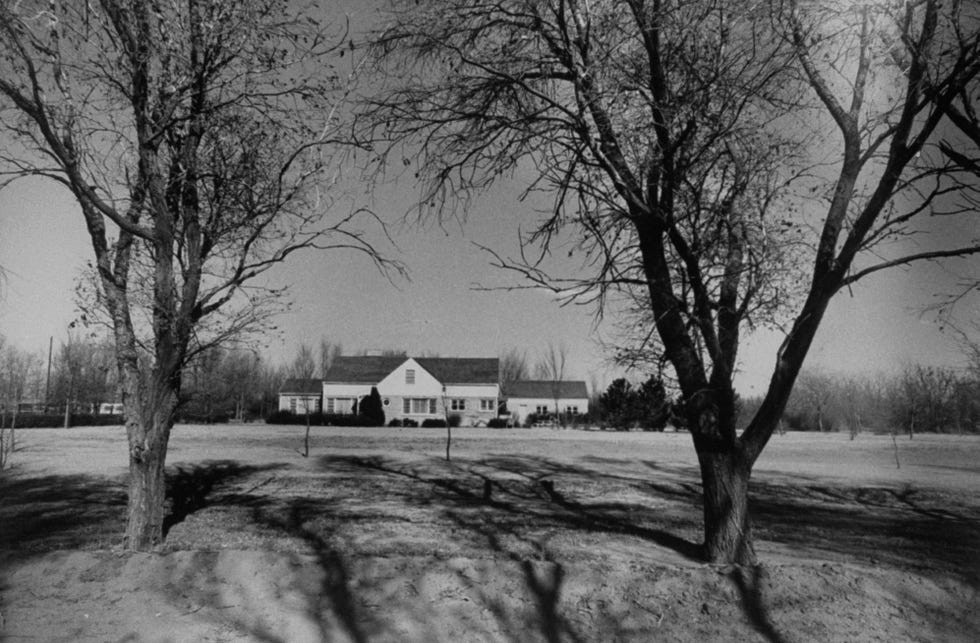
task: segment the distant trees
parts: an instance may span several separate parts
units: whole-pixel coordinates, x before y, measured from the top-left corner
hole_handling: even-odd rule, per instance
[[[332,365],[335,359],[343,354],[343,349],[340,343],[333,343],[321,336],[319,347],[319,377],[324,378]]]
[[[647,430],[663,431],[671,415],[671,405],[662,381],[658,376],[652,376],[635,388],[626,378],[616,378],[599,398],[599,408],[597,412],[602,424],[621,429],[640,428]]]
[[[32,402],[36,402],[41,394],[42,380],[41,361],[39,357],[23,351],[7,342],[4,336],[0,334],[0,471],[7,467],[16,445],[16,431],[20,404],[28,398]]]
[[[554,423],[563,423],[559,402],[561,398],[562,386],[566,376],[566,367],[568,355],[568,347],[563,343],[556,344],[550,341],[546,348],[539,357],[535,364],[534,373],[536,379],[548,382],[554,406]]]
[[[975,396],[979,389],[977,380],[967,374],[961,374],[951,368],[937,367],[915,364],[907,366],[899,377],[895,389],[892,420],[896,428],[908,434],[911,439],[916,432],[932,432],[941,433],[980,430],[980,415]]]
[[[512,382],[530,379],[530,371],[527,352],[514,347],[504,351],[499,357],[499,383],[502,388],[506,390],[507,385]]]
[[[799,378],[802,384],[788,402],[784,418],[787,427],[794,430],[817,431],[848,431],[853,437],[862,431],[907,433],[911,437],[917,432],[980,432],[980,381],[972,370],[909,364],[897,375],[845,375],[826,372],[804,371]]]
[[[263,402],[268,379],[275,374],[270,374],[270,368],[257,353],[244,349],[212,347],[196,355],[185,370],[185,382],[177,415],[182,422],[206,423],[227,421],[233,419],[240,422],[261,417],[267,410]],[[272,385],[276,393],[281,382],[277,382]]]

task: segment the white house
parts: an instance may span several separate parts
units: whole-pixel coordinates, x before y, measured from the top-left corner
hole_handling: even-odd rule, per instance
[[[300,379],[292,378],[286,380],[280,389],[279,396],[279,410],[299,414],[314,413],[320,411],[321,403],[321,382],[316,379]]]
[[[482,426],[497,415],[497,406],[500,395],[498,380],[499,365],[497,358],[424,358],[373,356],[342,356],[336,358],[325,376],[322,386],[323,409],[325,413],[352,413],[357,401],[370,393],[371,387],[376,387],[381,397],[386,421],[411,419],[420,423],[427,419],[438,419],[458,414],[461,426]]]
[[[560,413],[564,415],[586,415],[589,410],[589,396],[585,381],[527,381],[509,382],[502,394],[506,399],[506,404],[512,422],[522,425],[530,414],[551,414]]]

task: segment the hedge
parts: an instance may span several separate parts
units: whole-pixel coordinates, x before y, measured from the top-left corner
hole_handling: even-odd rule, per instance
[[[319,426],[377,426],[370,422],[360,415],[328,413],[318,413],[309,413],[309,424]],[[266,418],[266,424],[295,425],[305,425],[307,421],[307,414],[294,414],[287,411],[278,411],[273,413]]]
[[[29,413],[19,413],[16,418],[16,429],[43,428],[64,428],[65,413],[51,414]],[[72,413],[69,418],[69,427],[84,426],[103,426],[124,425],[123,415],[113,414],[104,414]],[[0,421],[4,427],[9,428],[13,417],[6,414]]]

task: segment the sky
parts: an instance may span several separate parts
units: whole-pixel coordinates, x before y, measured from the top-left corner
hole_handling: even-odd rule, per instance
[[[475,244],[490,246],[503,255],[515,255],[519,227],[529,228],[535,216],[533,205],[516,200],[521,187],[504,181],[478,199],[463,224],[420,228],[401,219],[417,188],[407,180],[379,188],[371,205],[388,223],[396,247],[388,246],[380,233],[375,239],[388,255],[405,263],[411,279],[387,281],[364,256],[349,252],[308,252],[293,258],[270,277],[277,283],[289,285],[292,309],[278,318],[279,333],[260,347],[272,362],[289,361],[301,342],[317,345],[321,338],[342,345],[347,353],[374,348],[406,350],[409,354],[437,353],[443,356],[495,356],[512,347],[526,352],[531,363],[550,343],[566,345],[569,353],[568,377],[604,385],[624,372],[610,364],[603,342],[614,339],[611,322],[596,323],[594,307],[562,306],[545,290],[485,291],[478,287],[528,285],[491,266],[491,257]],[[44,354],[52,336],[56,344],[66,339],[68,324],[77,317],[73,301],[76,280],[92,254],[79,210],[65,190],[53,183],[31,178],[16,182],[0,192],[0,264],[7,272],[0,286],[0,334],[19,348]],[[804,367],[842,374],[895,373],[910,363],[959,366],[962,358],[956,342],[921,311],[955,284],[957,276],[941,266],[926,264],[874,275],[834,298]],[[737,387],[743,395],[761,395],[770,376],[781,335],[767,330],[744,339]],[[341,3],[352,16],[355,31],[373,19],[362,3]],[[980,319],[980,296],[962,302],[957,311],[959,320]],[[977,276],[976,263],[960,261],[955,270]]]
[[[289,286],[292,309],[278,318],[279,334],[265,339],[264,354],[273,362],[290,360],[301,342],[317,344],[321,338],[342,345],[347,353],[373,348],[406,350],[409,354],[437,353],[443,356],[495,356],[513,347],[526,352],[531,362],[551,343],[566,345],[569,352],[568,377],[604,385],[625,372],[611,365],[601,340],[613,340],[611,320],[596,324],[594,307],[562,305],[545,290],[485,291],[481,287],[528,285],[491,265],[491,257],[474,244],[489,245],[504,255],[516,253],[518,228],[534,217],[527,204],[517,202],[515,186],[503,184],[483,196],[462,224],[419,227],[400,219],[416,188],[409,184],[388,185],[376,195],[374,207],[391,222],[390,232],[397,247],[385,247],[389,255],[405,263],[411,278],[389,281],[376,271],[366,257],[346,251],[307,252],[281,267],[272,280]],[[65,189],[39,179],[21,180],[0,192],[0,264],[8,270],[0,302],[0,333],[20,348],[43,354],[52,336],[56,345],[67,338],[67,325],[78,316],[73,303],[75,283],[91,254],[80,213]],[[955,342],[920,311],[953,283],[954,275],[936,265],[884,272],[839,294],[833,301],[805,366],[843,375],[898,372],[905,364],[959,365],[960,352]],[[737,386],[743,395],[761,395],[770,375],[781,336],[773,331],[750,336],[744,344]],[[959,311],[960,318],[980,317],[976,300],[964,302]]]

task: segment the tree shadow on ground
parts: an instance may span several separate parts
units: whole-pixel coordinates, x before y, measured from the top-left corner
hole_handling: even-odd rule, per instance
[[[125,475],[113,478],[78,474],[74,475],[20,476],[0,476],[0,549],[24,552],[40,552],[73,549],[104,549],[120,545],[125,527],[127,492]],[[206,506],[215,488],[275,466],[266,467],[244,466],[228,460],[191,466],[180,465],[168,468],[166,474],[168,511],[164,521],[165,533],[192,513]]]
[[[344,555],[330,544],[335,517],[338,513],[337,499],[326,494],[321,497],[297,496],[283,493],[282,478],[288,478],[285,465],[276,464],[260,466],[246,465],[233,461],[214,461],[196,465],[178,466],[167,471],[168,501],[172,503],[167,526],[168,530],[195,514],[212,509],[246,509],[250,524],[222,524],[225,529],[265,529],[276,533],[280,541],[292,539],[304,545],[299,551],[313,554],[322,576],[317,586],[304,588],[305,617],[318,628],[321,640],[333,640],[340,633],[344,639],[359,643],[368,640],[364,625],[370,622],[359,608],[355,595],[349,590],[350,578],[349,565]],[[287,643],[289,639],[260,622],[252,622],[243,618],[233,624],[254,639],[271,643]],[[207,587],[195,597],[219,613],[225,608],[219,588]],[[174,579],[173,596],[189,590],[178,579]],[[202,546],[216,546],[215,542],[204,542]],[[256,609],[264,609],[269,605],[258,605]]]
[[[385,476],[412,481],[413,485],[385,485],[386,492],[406,503],[424,505],[438,504],[460,525],[460,515],[467,515],[466,526],[487,538],[492,550],[499,545],[501,535],[518,533],[521,525],[533,524],[538,530],[555,529],[634,536],[699,561],[701,548],[685,536],[700,530],[701,508],[700,483],[695,469],[645,463],[651,477],[607,476],[601,471],[536,457],[512,456],[408,464],[381,457],[322,457],[319,464],[329,470],[369,470]],[[980,520],[942,507],[941,499],[904,489],[827,487],[825,482],[800,476],[779,484],[753,481],[750,504],[757,541],[784,545],[797,551],[821,552],[830,559],[888,565],[956,575],[976,587],[980,560]],[[739,593],[743,610],[755,629],[769,641],[783,641],[769,617],[761,569],[738,569],[728,575]],[[590,482],[608,486],[632,494],[639,491],[651,501],[626,502],[601,498],[583,499],[578,495]],[[541,612],[541,623],[554,623],[547,612]]]
[[[527,640],[529,627],[547,642],[587,640],[558,608],[566,571],[565,566],[545,544],[549,533],[586,534],[611,534],[644,539],[690,560],[700,560],[700,546],[658,526],[672,520],[642,505],[622,502],[584,502],[571,499],[556,482],[570,479],[596,481],[604,476],[594,471],[540,458],[507,457],[410,466],[381,457],[327,456],[319,459],[320,466],[335,473],[346,473],[363,478],[366,471],[389,480],[371,485],[389,498],[396,498],[405,505],[437,510],[440,521],[451,523],[454,539],[466,541],[477,549],[502,555],[517,566],[533,605],[533,616],[523,618],[502,600],[469,583],[481,603],[493,613],[500,627],[516,641]],[[618,624],[610,621],[604,634],[612,636]],[[408,486],[398,480],[410,481]]]
[[[371,629],[369,617],[360,606],[357,598],[350,588],[351,575],[348,562],[342,552],[330,544],[331,529],[318,528],[311,524],[317,517],[330,515],[334,506],[333,502],[303,498],[295,499],[283,506],[256,506],[253,516],[256,522],[265,526],[280,529],[285,533],[306,543],[316,558],[322,577],[316,594],[308,598],[309,602],[307,613],[320,629],[321,640],[327,641],[336,638],[338,629],[353,643],[363,643],[369,640],[367,633]]]
[[[754,478],[750,485],[750,510],[754,535],[759,542],[768,541],[800,550],[821,551],[834,558],[865,563],[877,562],[898,567],[928,570],[936,568],[959,577],[975,587],[980,587],[980,514],[967,508],[952,510],[945,506],[948,501],[944,494],[914,488],[907,484],[888,486],[852,486],[827,484],[827,480],[812,476],[780,474],[778,481]],[[641,485],[656,493],[668,495],[700,511],[702,506],[699,481],[693,479],[687,482],[657,480],[665,469],[645,462],[653,479]]]
[[[530,517],[538,528],[550,527],[582,532],[609,533],[642,538],[669,549],[690,560],[701,560],[701,549],[699,545],[653,525],[665,524],[669,527],[677,522],[669,516],[656,514],[643,504],[619,502],[582,502],[569,499],[555,483],[558,478],[600,479],[604,476],[591,470],[540,458],[487,458],[470,463],[449,465],[450,477],[443,477],[398,464],[380,457],[328,456],[320,459],[321,466],[332,469],[341,466],[372,470],[382,474],[409,479],[418,484],[431,486],[446,508],[483,507],[493,514],[486,524],[500,528],[517,523],[525,524]],[[429,503],[432,499],[410,487],[404,487],[400,495],[406,503]],[[510,474],[506,478],[496,474]]]
[[[257,474],[279,468],[283,465],[274,464],[258,466],[254,465],[244,465],[236,461],[222,460],[190,465],[184,464],[168,467],[165,474],[166,484],[167,509],[163,526],[164,539],[172,528],[183,521],[190,515],[205,508],[215,502],[217,498],[227,498],[221,494],[221,485],[231,485]],[[260,482],[256,488],[264,483]]]
[[[84,475],[9,476],[5,475],[0,478],[0,549],[18,551],[21,555],[52,550],[105,548],[118,543],[123,533],[125,518],[126,494],[124,480]]]

